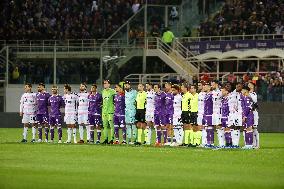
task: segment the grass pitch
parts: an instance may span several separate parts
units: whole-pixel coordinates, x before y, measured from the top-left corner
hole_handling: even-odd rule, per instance
[[[25,144],[18,143],[21,139],[22,129],[0,129],[0,189],[27,188],[44,188],[61,189],[80,188],[84,189],[89,188],[139,188],[143,189],[150,188],[224,188],[238,188],[242,189],[247,188],[284,188],[284,134],[266,133],[261,133],[261,149],[257,150],[221,150],[182,148],[169,148],[171,147],[161,148],[150,147],[87,145],[76,145],[36,143],[34,144],[29,143]],[[66,137],[66,131],[65,129],[62,136]],[[28,131],[30,136],[31,130]]]

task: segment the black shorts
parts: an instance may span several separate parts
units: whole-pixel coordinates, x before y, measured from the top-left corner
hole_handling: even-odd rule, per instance
[[[190,116],[188,111],[182,111],[181,118],[183,124],[189,124],[190,122]]]
[[[190,124],[195,125],[197,125],[197,121],[198,113],[196,112],[191,112],[190,115]]]
[[[136,115],[135,116],[136,122],[145,122],[145,109],[137,109],[136,111]]]

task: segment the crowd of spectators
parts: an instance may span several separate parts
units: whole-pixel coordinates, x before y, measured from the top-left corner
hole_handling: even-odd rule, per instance
[[[199,36],[213,36],[236,35],[264,34],[277,34],[279,35],[284,34],[284,1],[280,0],[226,0],[224,5],[220,11],[211,18],[201,24],[199,30]]]
[[[54,39],[99,39],[108,37],[131,16],[139,10],[146,0],[2,0],[0,3],[1,10],[0,15],[0,39],[7,40],[16,40],[27,39],[31,40]],[[148,4],[180,4],[182,0],[148,0]]]

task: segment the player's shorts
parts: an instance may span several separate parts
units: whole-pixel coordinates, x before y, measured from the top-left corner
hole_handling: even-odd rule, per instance
[[[212,118],[212,125],[216,126],[217,125],[221,125],[221,116],[222,115],[218,114],[213,113]]]
[[[146,109],[146,113],[145,118],[147,122],[154,122],[154,111],[147,111]]]
[[[254,116],[252,112],[247,116],[247,117],[243,125],[246,129],[247,128],[253,126],[254,122]]]
[[[49,118],[49,125],[52,126],[60,126],[62,122],[62,120],[61,115],[50,115]]]
[[[75,115],[65,115],[64,118],[64,122],[67,124],[76,124],[77,120],[77,116]]]
[[[22,119],[22,123],[25,124],[29,124],[36,123],[36,115],[32,114],[25,114],[24,112]]]
[[[154,114],[154,125],[165,125],[165,116],[162,114]]]
[[[259,119],[258,111],[253,111],[254,117],[254,122],[253,127],[256,127],[254,128],[258,127],[258,123]]]
[[[88,114],[78,114],[78,124],[83,124],[88,125],[89,123],[89,121]]]
[[[242,120],[242,114],[240,113],[233,113],[229,115],[229,119],[228,124],[231,126],[241,126],[243,125]]]
[[[182,111],[181,117],[183,125],[184,124],[190,124],[190,115],[188,111]]]
[[[229,125],[228,124],[228,119],[229,121],[228,117],[222,117],[221,120],[221,124],[223,128],[227,128],[231,126]]]
[[[212,126],[213,124],[212,119],[212,115],[204,115],[203,117],[204,121],[204,125],[207,126]]]
[[[204,125],[205,124],[204,121],[203,116],[204,118],[203,114],[198,114],[197,121],[197,125]]]
[[[125,126],[125,115],[114,114],[114,125],[123,126]]]
[[[48,123],[48,119],[49,121],[48,116],[49,115],[43,114],[37,114],[36,117],[36,122],[39,124],[44,124]]]
[[[145,122],[145,109],[137,109],[136,113],[135,118],[137,122]]]
[[[166,114],[165,117],[165,124],[169,124],[172,125],[173,123],[173,114]]]
[[[198,113],[196,112],[190,112],[190,124],[195,125],[197,125],[197,121]]]
[[[128,123],[132,124],[135,123],[136,119],[135,121],[136,111],[135,109],[125,109],[125,122]]]
[[[93,126],[98,126],[102,125],[102,120],[101,115],[97,115],[89,114],[88,115],[89,124]]]
[[[173,124],[174,126],[178,126],[182,125],[181,114],[182,113],[178,114],[174,114],[173,117]]]

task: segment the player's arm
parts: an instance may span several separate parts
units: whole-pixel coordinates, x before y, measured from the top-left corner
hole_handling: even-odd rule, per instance
[[[20,108],[19,115],[22,116],[23,116],[23,112],[24,102],[24,95],[22,95],[20,101]]]

